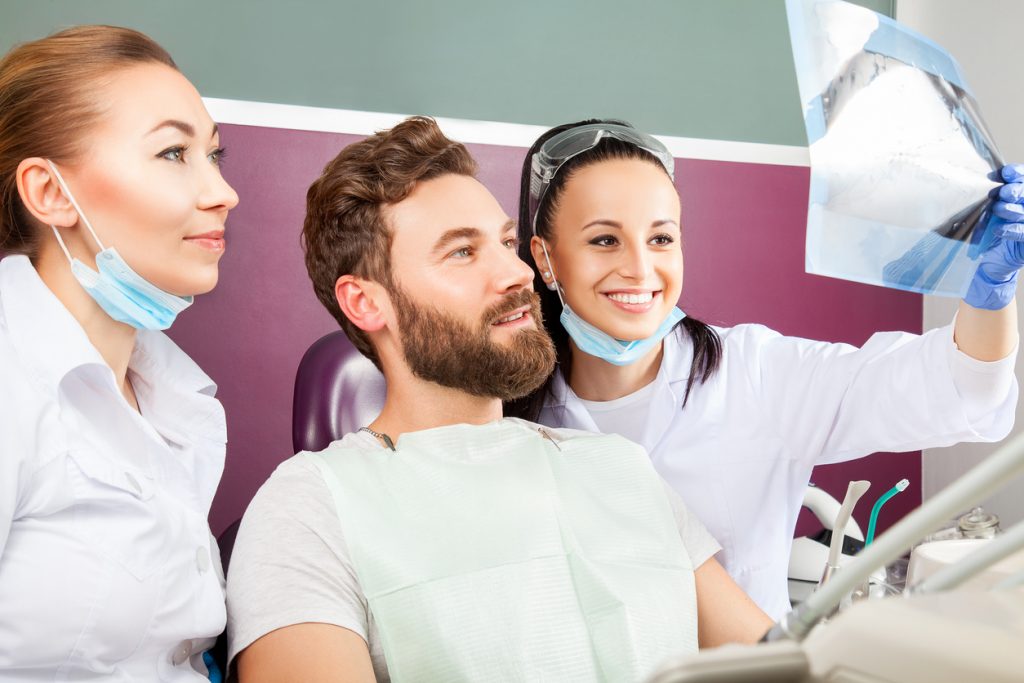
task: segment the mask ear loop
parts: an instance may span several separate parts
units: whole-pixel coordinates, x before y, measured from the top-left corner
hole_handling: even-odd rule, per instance
[[[106,249],[98,237],[91,224],[67,186],[62,176],[52,161],[46,160],[64,194],[70,201],[96,243],[100,248],[101,253]],[[62,249],[70,262],[72,258],[56,226],[50,225],[54,232]]]
[[[50,226],[54,233],[59,244],[67,259],[69,263],[73,264],[73,260],[68,249],[65,244],[58,230],[55,226],[51,224]]]

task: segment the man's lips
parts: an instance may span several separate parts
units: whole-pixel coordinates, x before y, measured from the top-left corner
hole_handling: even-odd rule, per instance
[[[493,323],[492,326],[501,327],[511,327],[523,325],[532,322],[533,319],[530,313],[531,305],[525,305],[504,314]]]

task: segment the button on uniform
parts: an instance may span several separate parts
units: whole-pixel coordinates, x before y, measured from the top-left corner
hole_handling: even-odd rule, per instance
[[[183,641],[174,650],[171,654],[171,661],[174,666],[179,666],[188,661],[191,655],[191,641]]]
[[[196,556],[196,562],[197,568],[200,574],[204,574],[209,569],[210,563],[209,553],[207,548],[203,546],[197,547]]]

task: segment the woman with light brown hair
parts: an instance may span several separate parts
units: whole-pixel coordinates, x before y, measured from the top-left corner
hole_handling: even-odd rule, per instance
[[[0,249],[7,255],[0,263],[0,604],[0,681],[103,680],[192,681],[208,677],[204,654],[225,625],[223,577],[206,517],[223,468],[226,436],[223,408],[214,397],[215,385],[163,332],[194,297],[214,288],[224,247],[224,222],[238,197],[221,176],[218,133],[197,92],[160,45],[135,30],[84,25],[15,47],[0,62]]]

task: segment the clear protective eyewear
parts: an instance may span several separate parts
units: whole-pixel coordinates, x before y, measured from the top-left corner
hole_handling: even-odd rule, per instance
[[[536,235],[536,220],[538,209],[552,181],[565,163],[574,157],[595,147],[605,138],[613,138],[639,148],[653,155],[662,165],[670,177],[674,180],[674,158],[665,145],[653,137],[628,126],[609,123],[584,124],[562,132],[546,141],[531,159],[531,168],[529,204],[532,232]]]

